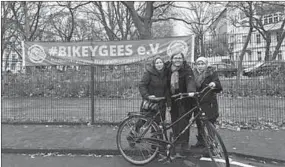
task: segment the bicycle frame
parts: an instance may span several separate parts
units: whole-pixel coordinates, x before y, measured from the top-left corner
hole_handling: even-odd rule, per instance
[[[206,117],[205,113],[200,106],[200,103],[198,97],[194,98],[196,102],[196,106],[180,117],[174,122],[169,125],[165,125],[163,122],[160,128],[162,129],[162,135],[164,136],[166,140],[155,139],[155,138],[151,140],[153,140],[159,142],[167,143],[173,145],[174,145],[181,135],[183,135],[186,131],[189,128],[194,124],[198,117],[200,117],[202,121],[202,125],[203,127],[205,123],[203,122],[207,121],[207,117]],[[191,122],[189,122],[187,126],[175,137],[173,141],[170,141],[170,139],[168,139],[167,132],[170,129],[180,121],[186,117],[187,116],[193,114],[193,113],[195,110],[199,110],[199,111],[196,115]],[[149,129],[152,123],[159,114],[160,116],[161,123],[163,121],[160,109],[152,118],[148,123],[148,125],[144,132],[140,135],[140,137],[144,136]],[[202,101],[202,99],[212,90],[208,90],[210,91],[207,91],[200,101]]]

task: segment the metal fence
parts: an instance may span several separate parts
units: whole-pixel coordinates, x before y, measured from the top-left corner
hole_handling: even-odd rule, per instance
[[[2,122],[45,123],[83,123],[92,122],[92,118],[93,114],[95,123],[118,123],[131,111],[139,111],[141,99],[138,89],[138,83],[142,76],[145,67],[145,63],[127,65],[117,66],[98,66],[94,67],[94,81],[91,79],[92,71],[90,66],[84,66],[63,68],[53,67],[34,67],[23,73],[2,72],[1,112],[2,118]],[[285,122],[285,72],[282,60],[284,60],[284,41],[281,47],[281,56],[277,57],[279,65],[277,66],[270,64],[272,62],[265,62],[269,66],[275,68],[268,68],[267,72],[254,72],[249,76],[241,76],[240,85],[236,85],[236,76],[237,58],[234,56],[239,54],[238,47],[239,43],[231,44],[222,41],[220,45],[214,46],[212,45],[219,40],[210,37],[211,40],[205,40],[205,52],[211,63],[218,70],[224,91],[218,95],[219,104],[220,120],[236,122],[265,121],[270,121],[280,123]],[[257,65],[264,64],[264,47],[260,47],[260,50],[256,50],[249,47],[243,63],[244,72],[246,68],[256,66],[254,69],[263,69]],[[94,99],[90,97],[94,88]],[[221,39],[229,41],[229,34],[227,37]],[[254,46],[254,38],[251,45]],[[231,49],[227,50],[229,44]],[[234,38],[239,38],[238,34]],[[261,54],[261,61],[259,57]]]

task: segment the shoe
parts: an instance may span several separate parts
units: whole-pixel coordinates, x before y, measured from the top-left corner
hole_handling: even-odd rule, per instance
[[[175,159],[179,159],[186,158],[186,156],[179,153],[177,153],[172,157]]]
[[[203,137],[197,136],[196,135],[197,141],[197,142],[195,145],[191,145],[191,148],[205,148],[206,147],[204,142],[202,138]]]

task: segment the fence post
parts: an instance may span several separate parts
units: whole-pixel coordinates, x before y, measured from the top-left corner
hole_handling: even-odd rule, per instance
[[[94,67],[95,66],[91,65],[91,122],[92,126],[94,123],[94,99],[95,101],[94,96]]]

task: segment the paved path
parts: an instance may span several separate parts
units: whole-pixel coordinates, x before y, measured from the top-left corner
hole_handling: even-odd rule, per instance
[[[2,166],[5,167],[135,167],[126,161],[120,156],[105,157],[83,156],[36,156],[9,154],[2,154]],[[155,160],[144,166],[147,167],[174,167],[178,166],[183,167],[209,167],[214,166],[208,161],[202,161],[190,159],[181,159],[179,160],[175,160],[169,164],[164,164]],[[281,167],[285,164],[266,164],[254,161],[251,161],[243,159],[236,159],[235,164],[231,164],[231,167]]]
[[[116,137],[117,127],[111,126],[65,126],[53,125],[55,126],[47,125],[10,125],[2,124],[2,151],[6,149],[35,150],[41,149],[72,150],[110,150],[117,151],[116,142]],[[273,159],[285,161],[285,131],[283,130],[276,131],[272,130],[247,130],[235,131],[227,129],[218,129],[221,135],[227,148],[228,152],[234,152],[234,153]],[[190,134],[191,137],[190,144],[194,144],[196,141],[195,137],[196,133],[196,128]]]

